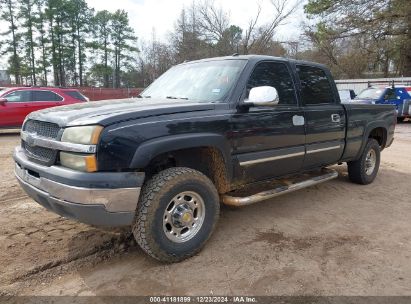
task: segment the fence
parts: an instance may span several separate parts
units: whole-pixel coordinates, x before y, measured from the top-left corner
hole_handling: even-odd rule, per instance
[[[345,89],[350,89],[354,90],[356,94],[359,94],[362,90],[366,89],[369,85],[382,86],[391,86],[394,82],[394,85],[399,86],[411,86],[411,77],[402,77],[400,78],[388,78],[366,79],[351,79],[337,80],[335,81],[338,89],[340,90]]]
[[[135,97],[144,89],[138,88],[122,88],[118,89],[106,88],[82,87],[84,88],[78,88],[78,90],[92,101],[100,100],[115,99],[119,99]]]

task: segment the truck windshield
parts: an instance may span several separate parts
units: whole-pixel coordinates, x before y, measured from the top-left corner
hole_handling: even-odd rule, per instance
[[[379,99],[382,94],[384,90],[385,89],[375,88],[368,88],[364,90],[354,99]]]
[[[197,62],[179,65],[172,68],[165,73],[151,84],[140,96],[144,98],[166,98],[176,100],[176,102],[180,100],[193,100],[203,102],[215,102],[224,100],[227,95],[237,80],[246,63],[246,60],[217,60],[213,61]]]

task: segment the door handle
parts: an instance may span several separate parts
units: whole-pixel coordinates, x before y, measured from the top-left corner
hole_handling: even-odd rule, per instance
[[[331,117],[331,121],[337,123],[339,123],[341,120],[341,118],[339,114],[332,114]]]
[[[302,126],[306,123],[305,122],[304,116],[295,115],[292,117],[293,125],[296,126]]]

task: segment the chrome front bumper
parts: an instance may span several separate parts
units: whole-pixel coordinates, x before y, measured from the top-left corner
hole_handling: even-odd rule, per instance
[[[102,189],[85,188],[67,185],[42,177],[38,178],[30,174],[28,170],[22,168],[16,162],[15,167],[15,172],[17,179],[21,182],[26,183],[42,191],[55,198],[73,203],[80,204],[97,205],[102,204],[108,212],[122,212],[135,211],[140,192],[140,187],[132,188]]]
[[[114,226],[127,225],[131,223],[135,213],[140,192],[144,179],[144,173],[140,172],[98,173],[90,173],[80,172],[58,166],[47,167],[29,161],[21,148],[16,148],[14,153],[16,177],[23,189],[35,200],[46,208],[66,217],[73,218],[86,223],[98,225]]]

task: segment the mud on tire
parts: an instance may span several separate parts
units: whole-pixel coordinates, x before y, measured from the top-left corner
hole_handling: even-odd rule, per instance
[[[164,170],[152,177],[144,186],[141,193],[132,229],[135,239],[142,249],[153,258],[165,262],[177,262],[190,257],[199,252],[212,233],[219,218],[219,197],[216,189],[210,179],[200,172],[192,169],[181,167],[177,167]]]

